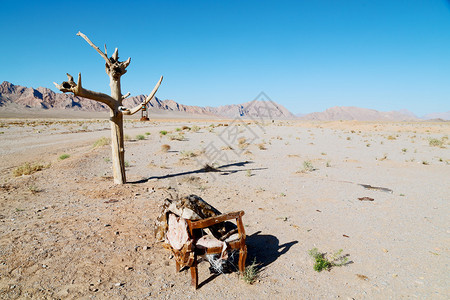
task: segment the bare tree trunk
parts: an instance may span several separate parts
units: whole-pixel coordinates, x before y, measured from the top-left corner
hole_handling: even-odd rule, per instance
[[[123,123],[123,114],[115,114],[113,110],[110,110],[111,139],[112,155],[113,171],[114,183],[119,184],[127,183],[126,182],[125,168],[124,149]]]
[[[111,97],[116,100],[117,107],[110,109],[111,140],[112,154],[113,170],[114,184],[121,184],[126,183],[125,162],[124,138],[123,129],[123,115],[118,109],[122,104],[122,97],[120,83],[120,77],[115,78],[110,74],[110,79]]]
[[[88,37],[80,32],[76,33],[85,39],[106,61],[106,72],[110,78],[111,96],[104,94],[84,89],[81,82],[81,74],[79,74],[77,83],[75,83],[72,76],[68,74],[68,81],[61,84],[54,83],[57,88],[63,92],[72,92],[74,95],[87,98],[104,103],[110,108],[111,142],[114,184],[122,184],[126,183],[125,165],[125,158],[123,126],[123,114],[131,115],[137,112],[153,98],[162,81],[162,75],[156,86],[143,103],[131,109],[128,109],[122,106],[122,100],[129,96],[129,92],[126,96],[122,96],[120,81],[121,76],[126,73],[126,69],[130,63],[131,59],[121,62],[119,62],[118,49],[116,48],[112,56],[108,59],[105,44],[105,54],[90,41]]]

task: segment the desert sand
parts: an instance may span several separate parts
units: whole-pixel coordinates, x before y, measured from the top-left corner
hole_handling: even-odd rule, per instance
[[[0,295],[2,299],[146,299],[231,299],[388,299],[412,298],[446,299],[450,296],[449,255],[450,239],[449,214],[450,176],[449,123],[306,122],[290,121],[260,122],[236,120],[153,119],[149,122],[125,121],[127,174],[128,185],[112,184],[109,146],[92,147],[97,140],[110,135],[109,125],[104,116],[99,119],[0,119]],[[194,291],[190,286],[190,274],[186,270],[176,274],[174,261],[153,235],[153,226],[164,198],[195,193],[222,212],[243,210],[249,255],[246,264],[259,263],[259,276],[253,285],[246,284],[236,272],[210,277],[207,261],[199,264],[200,289]],[[329,254],[339,249],[348,256],[349,264],[319,273],[313,270],[313,260],[307,253],[312,247]],[[13,176],[14,169],[27,162],[43,164],[48,167],[31,175]],[[200,171],[206,163],[213,164],[221,172],[207,173]],[[443,142],[440,146],[430,146],[430,138]],[[168,152],[160,151],[163,144],[171,145]],[[386,189],[369,189],[363,184]],[[61,154],[69,154],[68,158],[60,159]],[[360,201],[367,196],[374,201]]]

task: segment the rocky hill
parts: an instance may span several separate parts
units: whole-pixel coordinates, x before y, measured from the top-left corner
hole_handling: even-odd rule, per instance
[[[0,86],[0,107],[17,106],[32,108],[49,109],[60,109],[90,111],[105,111],[109,108],[98,102],[68,94],[54,92],[48,88],[40,87],[36,89],[17,85],[4,81]],[[231,118],[239,117],[264,117],[276,119],[295,119],[294,115],[281,105],[272,102],[264,101],[254,101],[241,104],[229,105],[217,107],[207,107],[191,106],[180,104],[172,100],[161,100],[155,97],[149,103],[150,109],[189,113],[187,114],[206,115]],[[141,103],[146,98],[145,94],[124,99],[123,104],[127,107],[133,107]]]
[[[446,111],[448,112],[437,113],[433,113],[425,115],[423,118],[428,120],[432,119],[437,120],[439,119],[444,120],[450,120],[450,111]]]
[[[408,110],[381,112],[373,109],[369,109],[356,107],[343,107],[337,106],[328,109],[323,112],[316,112],[305,115],[299,118],[305,120],[329,121],[338,120],[347,120],[370,121],[416,121],[421,120]]]

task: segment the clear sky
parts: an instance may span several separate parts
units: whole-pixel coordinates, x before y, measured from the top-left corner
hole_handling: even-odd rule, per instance
[[[122,93],[130,92],[134,95],[149,93],[161,75],[165,77],[157,96],[162,99],[172,99],[185,105],[216,106],[251,101],[262,91],[294,113],[321,111],[333,106],[356,106],[386,111],[406,108],[419,115],[450,110],[450,5],[448,0],[365,0],[255,1],[126,1],[40,1],[0,0],[0,27],[1,31],[0,58],[0,80],[31,87],[42,86],[55,89],[52,83],[66,81],[66,71],[75,76],[81,71],[84,86],[89,89],[109,93],[109,80],[104,70],[104,60],[81,37],[75,36],[78,31],[85,33],[100,49],[106,43],[110,54],[118,46],[120,59],[133,58],[127,72],[122,78]]]

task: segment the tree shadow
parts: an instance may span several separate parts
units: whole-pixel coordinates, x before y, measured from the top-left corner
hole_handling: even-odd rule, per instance
[[[294,241],[286,243],[279,245],[279,239],[272,235],[260,235],[261,231],[258,231],[251,235],[246,237],[246,243],[248,248],[248,252],[247,265],[251,264],[253,260],[256,260],[257,268],[261,271],[276,260],[282,255],[286,253],[292,246],[298,243],[298,241]]]
[[[207,166],[201,168],[196,170],[164,175],[162,176],[154,176],[135,181],[130,181],[126,183],[134,184],[145,183],[153,179],[164,179],[181,176],[194,174],[215,172],[213,173],[221,173],[218,175],[227,175],[249,170],[254,171],[263,170],[268,168],[256,168],[244,169],[226,170],[222,170],[230,167],[244,167],[248,164],[254,163],[251,161],[244,161],[242,162],[238,162],[219,166],[214,168]]]

